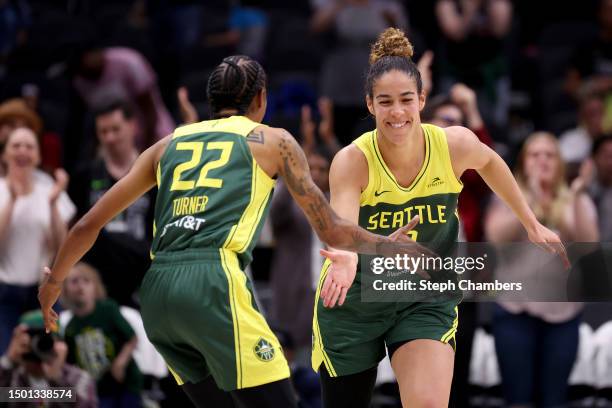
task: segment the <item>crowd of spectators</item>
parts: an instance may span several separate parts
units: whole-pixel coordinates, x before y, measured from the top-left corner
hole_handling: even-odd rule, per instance
[[[440,126],[466,126],[508,161],[539,220],[559,231],[565,241],[612,242],[612,0],[573,2],[510,0],[325,0],[265,1],[181,0],[82,1],[0,0],[0,356],[0,386],[74,386],[80,406],[137,406],[141,402],[171,406],[188,404],[169,378],[143,375],[132,357],[136,344],[135,330],[120,314],[118,305],[139,309],[138,286],[148,267],[155,191],[141,198],[108,224],[85,259],[70,275],[63,306],[75,315],[54,342],[50,355],[27,357],[39,322],[26,313],[37,307],[36,292],[43,265],[48,265],[70,225],[127,173],[140,152],[181,124],[207,119],[206,82],[210,71],[227,55],[242,53],[260,60],[268,74],[268,109],[264,123],[286,128],[302,143],[316,184],[328,194],[328,171],[335,152],[375,125],[365,108],[363,87],[370,45],[385,27],[401,27],[412,41],[428,98],[422,121]],[[264,311],[277,328],[295,376],[296,389],[304,407],[320,407],[315,377],[307,371],[314,295],[322,259],[318,252],[322,245],[281,183],[271,203],[270,228],[261,239],[272,247],[256,253],[251,270]],[[510,403],[528,403],[535,392],[552,406],[565,403],[563,390],[577,355],[583,305],[545,303],[517,305],[500,303],[488,320],[499,351],[502,388],[499,395]],[[514,242],[524,240],[510,211],[491,198],[489,189],[475,171],[463,175],[464,188],[459,199],[462,241]],[[469,366],[473,340],[482,312],[475,303],[462,303],[452,407],[470,406]],[[551,357],[527,358],[538,366],[521,366],[515,355],[546,349]],[[529,255],[521,254],[523,263],[501,267],[524,273]]]

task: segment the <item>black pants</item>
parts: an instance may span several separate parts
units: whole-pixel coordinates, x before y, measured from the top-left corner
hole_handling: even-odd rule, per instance
[[[331,377],[323,365],[320,370],[322,394],[323,404],[324,408],[369,408],[374,388],[377,375],[377,366],[359,373],[337,377]]]
[[[197,384],[189,383],[185,383],[182,388],[197,408],[297,408],[297,404],[291,383],[288,379],[270,383],[254,387],[226,392],[219,389],[211,376]]]

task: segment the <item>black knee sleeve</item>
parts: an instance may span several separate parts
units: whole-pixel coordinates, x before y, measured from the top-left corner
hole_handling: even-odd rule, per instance
[[[323,365],[320,369],[323,408],[369,408],[377,375],[377,367],[372,368],[355,374],[337,377],[331,377]]]
[[[297,408],[297,403],[295,394],[289,378],[284,380],[278,381],[254,387],[231,391],[231,394],[234,399],[237,408]]]
[[[237,408],[232,398],[230,393],[224,391],[218,388],[212,376],[209,375],[207,378],[197,383],[186,383],[180,386],[197,408]]]

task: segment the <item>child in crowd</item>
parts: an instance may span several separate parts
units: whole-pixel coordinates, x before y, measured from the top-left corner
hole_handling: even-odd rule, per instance
[[[74,316],[67,325],[65,331],[65,339],[69,349],[67,362],[75,364],[89,372],[97,380],[97,385],[100,407],[141,407],[140,393],[142,386],[142,376],[132,357],[137,341],[134,331],[121,314],[118,305],[112,300],[106,298],[106,291],[96,270],[85,263],[78,263],[71,271],[64,284],[63,305],[73,312]]]

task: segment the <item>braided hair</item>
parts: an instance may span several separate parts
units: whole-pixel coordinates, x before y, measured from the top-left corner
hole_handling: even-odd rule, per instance
[[[207,97],[210,105],[213,118],[219,118],[228,115],[220,112],[225,109],[236,109],[238,115],[245,115],[251,102],[258,92],[266,86],[266,75],[260,64],[247,56],[237,55],[225,58],[212,72],[208,80],[207,87]]]

